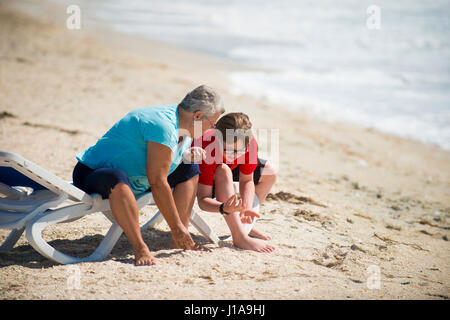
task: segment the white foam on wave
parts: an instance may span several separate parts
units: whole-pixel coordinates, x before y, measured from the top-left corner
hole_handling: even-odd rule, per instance
[[[448,0],[421,1],[401,0],[378,0],[376,4],[381,9],[381,30],[369,30],[366,25],[367,7],[373,4],[370,0],[348,0],[344,1],[326,0],[277,0],[218,0],[214,1],[200,0],[107,0],[102,1],[78,0],[83,9],[89,8],[99,20],[108,22],[119,31],[133,33],[242,61],[271,72],[243,72],[230,74],[232,90],[244,94],[263,96],[275,103],[284,105],[291,109],[311,112],[329,120],[343,120],[395,134],[433,143],[450,150],[450,38],[448,34],[450,27],[450,6]],[[71,0],[53,0],[70,4]]]
[[[437,145],[450,151],[450,108],[439,113],[423,111],[419,117],[414,107],[408,113],[408,105],[396,110],[387,105],[380,104],[378,110],[372,98],[365,106],[364,97],[364,92],[355,100],[360,102],[360,106],[356,107],[337,100],[323,98],[327,93],[314,92],[311,94],[293,89],[298,81],[308,81],[308,76],[296,74],[295,72],[282,73],[250,72],[236,72],[229,75],[231,91],[234,95],[249,94],[255,97],[266,99],[270,102],[293,111],[301,111],[309,113],[328,121],[345,121],[368,128],[372,128],[380,131]],[[384,83],[381,77],[369,77],[371,84]],[[328,76],[329,81],[337,81],[342,77]],[[312,80],[321,80],[321,76],[311,75]],[[359,77],[355,78],[354,83],[360,84]],[[286,86],[286,82],[291,85]]]

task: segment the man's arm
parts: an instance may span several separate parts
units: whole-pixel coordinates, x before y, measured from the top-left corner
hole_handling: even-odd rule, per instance
[[[196,246],[188,231],[181,222],[175,203],[170,186],[167,181],[167,179],[170,168],[172,156],[172,152],[170,148],[162,144],[150,141],[147,142],[147,154],[146,171],[148,180],[151,187],[152,193],[156,204],[169,226],[171,230],[174,242],[179,247],[185,249],[192,249]]]

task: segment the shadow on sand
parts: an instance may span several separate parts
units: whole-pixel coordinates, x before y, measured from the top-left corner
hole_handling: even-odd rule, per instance
[[[48,259],[41,255],[29,244],[25,244],[14,247],[11,251],[5,252],[0,252],[0,268],[17,265],[35,269],[48,268],[59,264]],[[77,257],[87,257],[95,250],[103,239],[103,235],[98,234],[96,235],[87,235],[81,238],[73,240],[65,239],[57,239],[47,242],[54,248],[66,254]],[[159,253],[157,251],[169,249],[172,239],[171,233],[167,231],[163,231],[156,229],[153,229],[142,232],[143,239],[148,246],[153,255],[158,258],[167,258],[175,254],[178,254],[184,250],[178,250],[169,253],[165,252]],[[134,258],[131,244],[123,233],[111,252],[105,260],[112,260],[134,265]],[[192,234],[193,241],[201,245],[204,245],[209,243],[205,238]]]

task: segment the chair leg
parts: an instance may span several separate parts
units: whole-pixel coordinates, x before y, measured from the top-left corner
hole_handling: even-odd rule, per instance
[[[14,246],[20,238],[25,229],[25,227],[23,227],[19,229],[14,229],[12,230],[7,238],[0,247],[0,252],[4,252],[7,251],[12,250]]]
[[[37,205],[35,204],[32,211],[25,213],[24,211],[19,213],[24,217],[19,220],[13,223],[12,230],[7,238],[0,247],[0,252],[5,251],[11,250],[20,238],[22,234],[25,230],[27,224],[29,220],[33,219],[35,216],[40,214],[49,208],[57,205],[61,203],[66,199],[66,195],[60,195],[51,200]],[[16,208],[20,208],[20,203]],[[5,224],[2,224],[2,227],[5,227]],[[14,206],[10,206],[11,209]],[[14,203],[14,201],[11,202]]]
[[[31,220],[26,228],[27,238],[34,249],[44,256],[52,260],[62,264],[68,264],[91,261],[100,261],[105,259],[111,251],[123,232],[121,228],[114,219],[110,211],[109,201],[102,200],[100,196],[94,197],[94,204],[90,203],[80,203],[54,210],[49,210],[35,217]],[[42,237],[42,231],[47,227],[54,224],[73,221],[87,215],[96,212],[103,212],[113,224],[100,244],[90,256],[83,258],[72,257],[57,250],[48,244]],[[148,204],[154,204],[152,193],[148,193],[140,197],[137,201],[139,209]],[[152,219],[142,227],[151,227],[163,220],[162,216],[158,211]]]
[[[190,221],[195,228],[204,236],[214,243],[219,245],[220,240],[214,232],[200,216],[193,210],[192,210],[191,214]],[[164,220],[162,215],[159,210],[154,216],[141,227],[141,232],[149,228],[153,228]]]
[[[200,216],[193,210],[192,210],[191,214],[190,221],[195,228],[204,236],[214,243],[219,245],[220,240],[214,232]],[[149,228],[154,228],[158,224],[165,220],[159,210],[154,216],[141,227],[141,232]]]
[[[192,209],[190,220],[191,224],[204,236],[217,245],[221,242],[217,235],[215,233],[201,217],[193,210]]]
[[[153,228],[157,225],[161,223],[164,219],[162,215],[159,210],[158,210],[153,217],[142,226],[141,227],[141,231],[144,231],[149,228]]]
[[[86,261],[101,261],[105,260],[119,239],[123,232],[122,228],[115,222],[110,228],[102,241],[93,254],[90,255]]]
[[[50,246],[42,237],[42,231],[47,227],[51,225],[82,217],[88,214],[100,211],[100,209],[92,209],[90,204],[77,204],[59,209],[37,216],[31,220],[26,229],[27,238],[36,251],[49,259],[62,264],[68,264],[91,261],[98,261],[104,259],[110,252],[122,233],[122,229],[115,223],[113,224],[98,248],[89,256],[85,258],[76,258],[63,253]]]

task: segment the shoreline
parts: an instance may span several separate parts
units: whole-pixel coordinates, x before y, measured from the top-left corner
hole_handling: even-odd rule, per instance
[[[77,36],[90,38],[99,43],[128,54],[143,58],[150,52],[152,61],[163,66],[169,64],[186,72],[182,62],[186,58],[194,64],[203,64],[202,69],[215,69],[216,76],[218,74],[226,91],[230,92],[230,86],[228,78],[233,71],[244,71],[275,72],[274,70],[253,66],[245,62],[206,53],[180,45],[149,38],[142,35],[121,32],[114,30],[112,25],[98,20],[93,22],[92,14],[88,13],[88,21],[82,29],[71,33],[81,33]],[[240,96],[245,96],[265,104],[274,105],[287,115],[304,116],[327,122],[331,125],[336,124],[346,126],[353,126],[363,130],[374,131],[382,135],[418,143],[450,153],[450,151],[433,142],[425,142],[416,138],[399,135],[368,126],[359,125],[355,122],[338,119],[331,119],[323,120],[317,115],[300,110],[296,110],[271,101],[264,97],[256,97],[248,93],[235,95]],[[19,3],[15,2],[6,4],[12,8],[37,19],[42,19],[55,26],[65,26],[65,4],[45,0],[36,4],[35,0],[24,0]],[[122,47],[126,42],[126,49]]]
[[[105,262],[79,264],[82,288],[69,291],[66,285],[68,266],[55,265],[35,252],[23,235],[13,251],[0,254],[0,299],[213,299],[218,296],[231,299],[449,299],[450,277],[448,239],[450,235],[450,152],[437,147],[344,123],[331,123],[300,112],[290,112],[268,102],[247,96],[230,94],[226,80],[219,71],[229,64],[171,46],[105,31],[106,40],[97,40],[95,34],[71,32],[42,18],[32,18],[17,11],[7,11],[8,4],[0,3],[1,69],[3,83],[0,87],[0,149],[19,154],[66,180],[70,180],[76,153],[90,146],[130,109],[148,105],[160,105],[180,100],[188,90],[202,83],[211,85],[224,97],[227,112],[239,110],[248,114],[256,129],[279,128],[279,176],[269,198],[262,206],[258,228],[272,236],[276,252],[267,255],[236,249],[232,245],[219,248],[210,244],[194,229],[190,229],[195,240],[211,249],[210,253],[182,252],[169,248],[170,234],[165,224],[142,234],[159,263],[153,268],[137,268],[132,265],[132,253],[128,240],[123,236]],[[98,213],[74,222],[56,226],[45,232],[46,239],[69,252],[88,251],[99,242],[108,225]],[[202,216],[219,236],[227,235],[228,229],[220,216],[201,212]],[[367,289],[367,268],[374,265],[381,269],[381,289]],[[0,229],[0,242],[6,238],[8,230]]]

